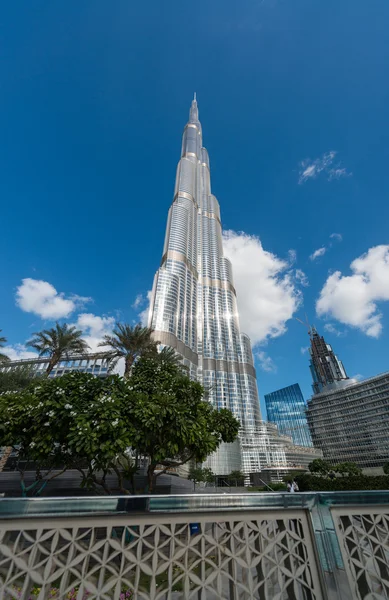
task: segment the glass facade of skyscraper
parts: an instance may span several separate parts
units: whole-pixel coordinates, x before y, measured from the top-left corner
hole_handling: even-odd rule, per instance
[[[148,324],[154,329],[155,338],[163,345],[172,347],[180,354],[192,378],[201,382],[208,391],[207,397],[216,408],[229,408],[241,423],[239,438],[234,444],[222,444],[218,451],[208,458],[207,465],[218,475],[229,474],[232,470],[241,469],[245,473],[259,472],[264,464],[284,464],[288,463],[287,440],[262,420],[250,339],[240,329],[237,296],[233,279],[232,265],[223,252],[221,217],[219,203],[211,191],[210,163],[207,151],[203,146],[197,102],[194,98],[190,109],[189,120],[184,129],[180,159],[178,163],[173,201],[169,210],[161,264],[155,276],[151,298]],[[226,152],[225,161],[230,161],[230,153]]]
[[[308,447],[312,446],[312,441],[306,417],[306,405],[299,385],[295,384],[290,386],[280,389],[264,396],[268,419],[271,422],[277,424],[280,433],[290,436],[295,444]]]

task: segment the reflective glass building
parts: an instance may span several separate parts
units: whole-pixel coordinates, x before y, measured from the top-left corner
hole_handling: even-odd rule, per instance
[[[161,263],[154,279],[148,323],[155,331],[155,337],[164,345],[174,348],[183,358],[192,378],[201,382],[207,390],[209,399],[216,408],[229,408],[240,421],[242,426],[238,442],[223,445],[208,459],[207,464],[217,475],[225,475],[238,468],[247,473],[260,471],[264,463],[287,463],[285,444],[283,438],[271,430],[261,418],[253,357],[249,337],[241,332],[231,262],[223,255],[222,230],[219,203],[211,191],[210,164],[207,151],[203,146],[201,125],[199,119],[197,102],[195,97],[190,108],[189,120],[185,127],[182,140],[181,157],[178,164],[173,201],[169,211]]]
[[[308,401],[307,418],[313,442],[316,447],[322,449],[324,458],[333,464],[341,462],[354,462],[362,468],[380,467],[389,461],[389,372],[358,382],[348,380],[348,384],[340,388],[326,387],[323,392],[314,395]]]
[[[312,446],[312,441],[306,417],[306,404],[301,391],[300,386],[296,384],[278,390],[264,396],[266,407],[268,420],[278,426],[279,432],[290,436],[295,444],[308,447]]]

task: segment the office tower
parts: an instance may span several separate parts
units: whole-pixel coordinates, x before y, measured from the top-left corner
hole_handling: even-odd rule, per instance
[[[290,436],[295,444],[308,447],[312,446],[312,441],[306,417],[306,404],[301,391],[300,386],[296,384],[286,387],[265,395],[264,397],[266,405],[267,415],[268,421],[276,424],[280,433]]]
[[[389,372],[358,382],[350,379],[342,388],[327,387],[320,393],[314,394],[307,404],[307,419],[314,445],[323,451],[324,459],[333,464],[341,462],[354,462],[364,468],[380,467],[389,460]]]
[[[208,154],[202,143],[202,131],[195,97],[191,105],[188,123],[184,129],[180,159],[178,163],[173,201],[168,216],[162,260],[154,279],[148,323],[155,331],[155,338],[165,345],[174,348],[182,357],[191,377],[201,382],[207,391],[208,400],[217,408],[229,408],[242,424],[238,442],[223,445],[206,462],[218,476],[228,474],[233,470],[240,469],[246,473],[259,472],[264,465],[286,464],[288,453],[285,446],[285,439],[261,420],[261,416],[250,340],[240,329],[238,310],[231,263],[223,254],[222,231],[219,203],[211,191],[210,166]],[[226,153],[226,162],[230,159]]]
[[[309,349],[310,357],[310,368],[313,381],[313,389],[314,393],[318,393],[330,386],[337,388],[347,384],[348,377],[342,363],[334,353],[331,346],[325,342],[324,337],[320,336],[314,327],[310,327],[309,332],[311,344]]]

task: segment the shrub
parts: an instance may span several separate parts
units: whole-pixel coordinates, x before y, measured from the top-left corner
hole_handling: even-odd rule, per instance
[[[389,476],[370,476],[360,475],[345,477],[330,479],[308,474],[303,474],[296,478],[300,491],[335,491],[380,490],[385,490],[389,489]]]

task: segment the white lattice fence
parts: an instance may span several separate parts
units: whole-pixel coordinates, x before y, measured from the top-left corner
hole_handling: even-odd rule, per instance
[[[389,507],[378,507],[340,508],[335,508],[331,510],[351,590],[354,598],[360,600],[387,600],[389,596]]]
[[[182,515],[160,515],[150,514],[94,518],[6,520],[0,522],[0,600],[20,597],[28,600],[33,589],[39,589],[38,600],[48,599],[54,587],[57,598],[65,598],[73,588],[78,599],[119,599],[121,593],[132,590],[133,598],[152,599],[243,600],[247,599],[274,600],[321,600],[322,596],[310,531],[304,510],[284,510],[220,514]],[[200,523],[199,533],[191,535],[189,523]]]

